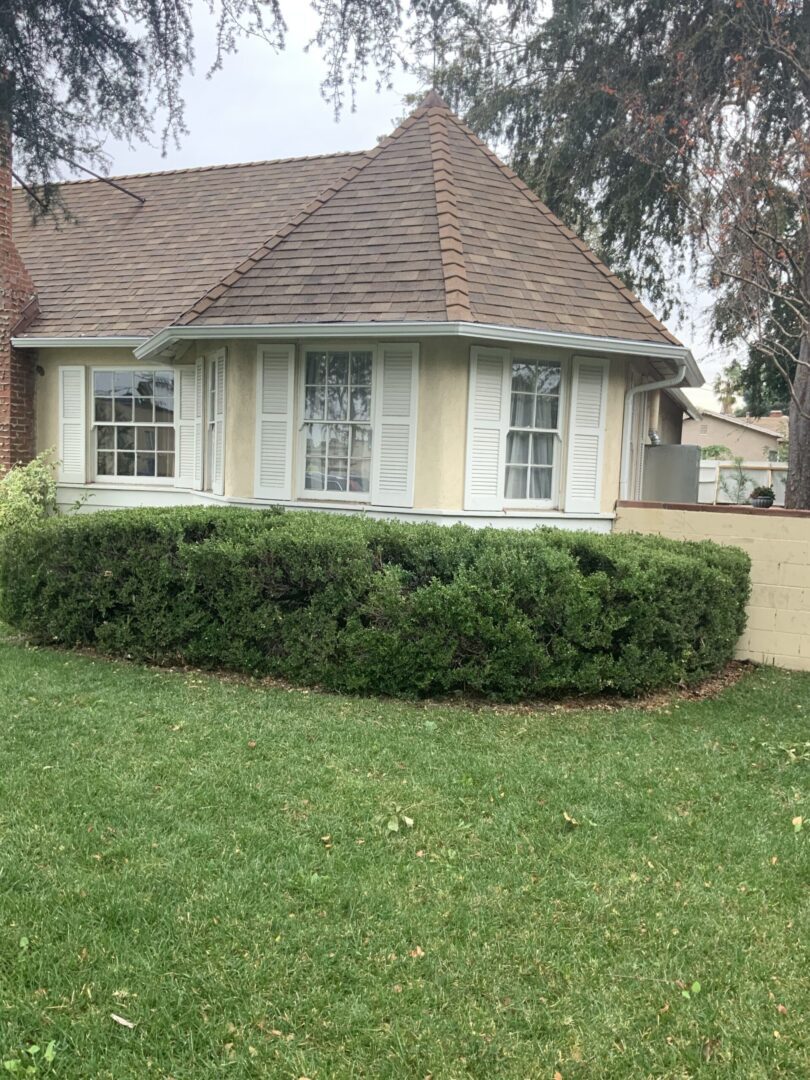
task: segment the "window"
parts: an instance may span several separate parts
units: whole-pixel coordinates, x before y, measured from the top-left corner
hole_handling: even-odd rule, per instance
[[[93,374],[93,399],[95,442],[96,475],[101,478],[118,478],[123,477],[172,479],[175,475],[175,376],[173,370],[96,370]]]
[[[557,451],[559,440],[561,371],[560,363],[540,362],[516,358],[512,361],[509,429],[507,435],[505,481],[504,495],[507,500],[526,500],[551,502],[556,499],[555,483]]]
[[[304,487],[307,492],[325,492],[361,495],[370,492],[372,435],[371,423],[373,354],[371,350],[320,351],[306,351],[304,398],[304,446],[305,460]]]

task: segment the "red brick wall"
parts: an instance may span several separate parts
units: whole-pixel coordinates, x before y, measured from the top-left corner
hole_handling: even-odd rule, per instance
[[[0,475],[18,461],[26,461],[33,457],[35,448],[34,413],[35,357],[30,351],[22,351],[12,348],[10,338],[23,310],[35,293],[34,286],[22,262],[12,239],[11,172],[10,157],[0,152]]]

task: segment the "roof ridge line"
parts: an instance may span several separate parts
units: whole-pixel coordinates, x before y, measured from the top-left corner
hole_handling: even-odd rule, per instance
[[[244,259],[230,272],[201,296],[198,300],[175,319],[173,325],[188,325],[212,306],[222,295],[323,206],[335,195],[342,190],[389,146],[403,135],[427,113],[428,109],[420,107],[404,120],[391,134],[383,139],[372,149],[364,152],[358,164],[352,167],[330,184]]]
[[[290,156],[273,159],[261,159],[246,161],[151,170],[133,173],[101,175],[97,178],[91,177],[61,180],[55,183],[56,187],[74,186],[106,183],[111,180],[128,180],[184,174],[292,163],[308,161],[318,161],[333,158],[360,157],[370,152],[366,150],[357,151],[340,151],[311,155]],[[12,190],[23,192],[23,188],[15,182]]]
[[[677,345],[682,344],[656,317],[610,268],[603,263],[590,247],[559,219],[542,201],[532,189],[481,140],[463,120],[450,110],[448,115],[462,133],[469,138],[543,216],[562,233],[617,290],[628,303],[654,328],[671,342]]]
[[[445,307],[448,320],[472,321],[467,274],[458,211],[448,131],[446,119],[449,111],[446,106],[433,104],[428,108],[429,141],[432,164],[445,297]]]

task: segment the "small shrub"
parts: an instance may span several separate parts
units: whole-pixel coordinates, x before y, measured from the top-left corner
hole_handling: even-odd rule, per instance
[[[631,535],[606,536],[549,529],[528,532],[405,524],[318,513],[185,508],[121,511],[47,520],[27,533],[25,546],[0,537],[0,616],[37,641],[84,645],[165,664],[180,662],[285,678],[347,692],[416,696],[462,692],[509,700],[545,695],[613,690],[627,695],[704,676],[728,661],[744,625],[750,560],[738,549]]]
[[[27,464],[13,467],[0,480],[0,531],[29,525],[56,512],[56,486],[51,451],[46,451]]]

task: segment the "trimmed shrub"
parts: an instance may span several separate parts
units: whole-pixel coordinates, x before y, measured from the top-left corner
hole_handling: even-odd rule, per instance
[[[27,464],[14,466],[0,478],[0,531],[23,527],[56,512],[56,485],[51,451],[46,451]]]
[[[731,657],[745,620],[750,559],[739,549],[635,535],[600,535],[542,528],[531,532],[404,524],[322,513],[187,508],[109,512],[47,520],[21,535],[0,537],[0,616],[36,641],[83,645],[164,664],[183,663],[267,675],[348,692],[412,696],[466,692],[504,700],[609,690],[628,695],[700,678],[719,669]]]

